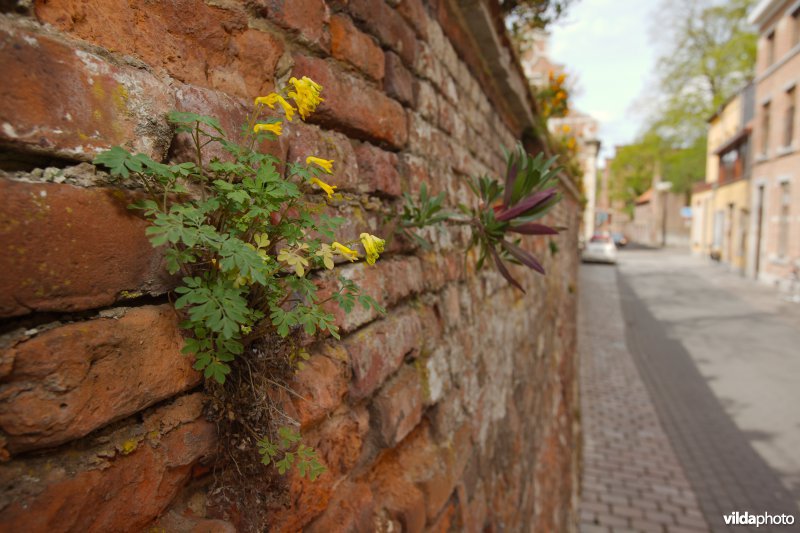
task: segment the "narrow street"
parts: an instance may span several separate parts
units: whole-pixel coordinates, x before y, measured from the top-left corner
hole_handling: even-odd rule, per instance
[[[621,252],[618,266],[582,265],[580,319],[582,410],[584,425],[584,470],[581,509],[582,531],[727,531],[723,516],[733,511],[797,515],[800,498],[800,415],[795,407],[800,403],[800,306],[783,300],[780,294],[681,251],[631,250]],[[789,530],[796,526],[762,526],[758,531]],[[747,531],[746,526],[736,526],[736,531]]]

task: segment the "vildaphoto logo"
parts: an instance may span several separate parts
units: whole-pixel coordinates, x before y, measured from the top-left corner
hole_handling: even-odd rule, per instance
[[[795,522],[795,517],[790,514],[778,514],[772,515],[766,512],[759,514],[752,514],[748,512],[741,513],[737,511],[722,516],[726,525],[754,525],[757,527],[764,525],[793,525]]]

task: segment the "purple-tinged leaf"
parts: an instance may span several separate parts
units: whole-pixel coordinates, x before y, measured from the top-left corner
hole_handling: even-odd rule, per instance
[[[540,204],[547,201],[553,197],[557,192],[555,188],[551,188],[536,193],[525,198],[511,208],[497,214],[495,218],[499,221],[508,221],[521,215]]]
[[[559,230],[539,223],[527,223],[516,226],[509,226],[508,231],[528,235],[557,235]]]
[[[513,162],[510,167],[509,172],[506,179],[504,195],[503,201],[503,205],[509,205],[511,201],[514,184],[516,180],[518,174],[519,166],[519,160],[514,156],[517,154],[513,154],[509,157],[511,157]]]
[[[511,284],[517,288],[524,293],[526,292],[522,287],[511,275],[508,270],[503,263],[493,245],[488,246],[498,270],[505,279]]]
[[[528,252],[520,248],[511,242],[503,240],[501,243],[504,248],[515,258],[528,267],[544,275],[545,271],[542,265]]]

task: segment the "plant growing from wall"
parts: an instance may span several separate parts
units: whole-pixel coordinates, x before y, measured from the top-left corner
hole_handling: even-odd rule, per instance
[[[263,390],[275,387],[286,389],[285,381],[308,357],[305,347],[320,335],[340,338],[333,316],[325,307],[331,301],[348,313],[357,305],[386,312],[355,283],[342,277],[330,296],[321,299],[312,272],[334,269],[336,260],[352,262],[363,258],[372,266],[384,250],[385,240],[365,232],[358,239],[339,243],[335,236],[345,219],[323,213],[337,186],[326,183],[335,162],[309,154],[304,163],[287,163],[256,149],[264,142],[275,141],[297,114],[304,121],[322,101],[320,86],[306,77],[291,80],[282,90],[256,99],[239,143],[228,138],[217,119],[183,111],[168,114],[178,133],[190,138],[193,160],[168,165],[117,147],[98,155],[93,163],[107,167],[115,179],[136,181],[148,194],[134,205],[152,223],[146,230],[153,247],[163,248],[167,271],[181,276],[174,303],[181,316],[185,339],[184,353],[194,356],[196,369],[204,374],[209,392],[216,400],[217,422],[227,424],[227,436],[258,448],[263,464],[272,465],[282,474],[292,468],[314,480],[324,469],[313,449],[303,444],[292,420]],[[520,145],[507,154],[508,166],[504,185],[489,177],[470,178],[469,185],[479,201],[475,207],[460,205],[458,213],[443,211],[443,193],[432,197],[423,186],[418,199],[406,194],[404,208],[394,224],[406,237],[427,246],[414,230],[436,224],[463,224],[472,228],[470,246],[479,248],[478,269],[489,256],[503,276],[520,291],[523,287],[511,276],[505,262],[520,263],[544,274],[543,266],[510,235],[551,235],[557,231],[538,222],[561,198],[554,187],[558,170],[541,155],[533,158]],[[205,152],[212,143],[221,147],[229,157],[208,159]]]
[[[178,132],[189,135],[195,160],[171,165],[157,162],[142,154],[134,155],[117,146],[99,155],[94,162],[109,168],[113,177],[136,180],[148,193],[147,198],[134,204],[152,224],[146,229],[153,247],[163,247],[167,270],[182,277],[174,304],[184,318],[181,326],[187,333],[183,352],[194,356],[196,369],[203,372],[206,379],[224,385],[234,362],[255,339],[272,334],[285,341],[281,346],[291,359],[302,347],[302,333],[310,337],[320,332],[339,338],[333,315],[322,307],[330,299],[349,312],[356,303],[383,312],[377,302],[351,281],[344,281],[328,299],[319,298],[317,285],[306,275],[315,269],[333,269],[336,256],[352,262],[363,254],[372,265],[383,250],[384,240],[364,232],[356,242],[336,242],[335,233],[345,220],[322,213],[326,199],[332,197],[336,188],[323,181],[335,162],[309,155],[304,164],[287,164],[285,179],[279,170],[283,162],[254,148],[264,141],[274,141],[282,132],[283,124],[298,114],[304,120],[321,101],[321,87],[308,78],[294,79],[282,91],[256,99],[241,144],[227,138],[218,120],[192,113],[173,112],[168,116]],[[314,478],[323,470],[313,450],[299,443],[299,435],[289,426],[279,426],[265,436],[251,428],[265,464],[274,463],[281,474],[294,464],[301,474]],[[204,159],[204,148],[215,142],[231,156],[226,160]],[[266,111],[278,107],[284,114],[282,119],[266,116]]]
[[[404,197],[405,202],[399,226],[400,232],[419,242],[423,247],[428,244],[411,229],[442,223],[470,226],[471,234],[468,248],[478,247],[477,270],[481,269],[489,256],[501,275],[515,287],[524,292],[522,287],[511,275],[504,262],[520,263],[544,275],[544,268],[533,255],[521,247],[521,239],[515,235],[555,235],[559,231],[537,221],[543,217],[560,201],[561,196],[556,187],[560,168],[553,166],[557,156],[546,160],[542,153],[532,158],[519,143],[514,150],[506,153],[507,166],[504,183],[487,176],[468,178],[468,185],[478,200],[476,208],[460,204],[457,212],[444,212],[442,206],[444,193],[431,197],[423,184],[418,200],[406,193]]]

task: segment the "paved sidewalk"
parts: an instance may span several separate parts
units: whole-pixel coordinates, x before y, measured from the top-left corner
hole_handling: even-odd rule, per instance
[[[658,415],[626,345],[626,335],[615,268],[601,265],[583,265],[580,274],[579,336],[582,422],[584,438],[582,490],[580,508],[580,532],[706,532],[708,528],[686,475],[659,421]]]
[[[754,528],[725,526],[723,516],[735,511],[752,513],[793,514],[797,521],[800,496],[800,391],[797,380],[800,375],[800,305],[785,303],[775,291],[755,284],[711,264],[675,250],[623,252],[620,257],[618,284],[621,295],[628,344],[664,428],[694,490],[701,509],[713,531],[797,531],[798,525]]]

